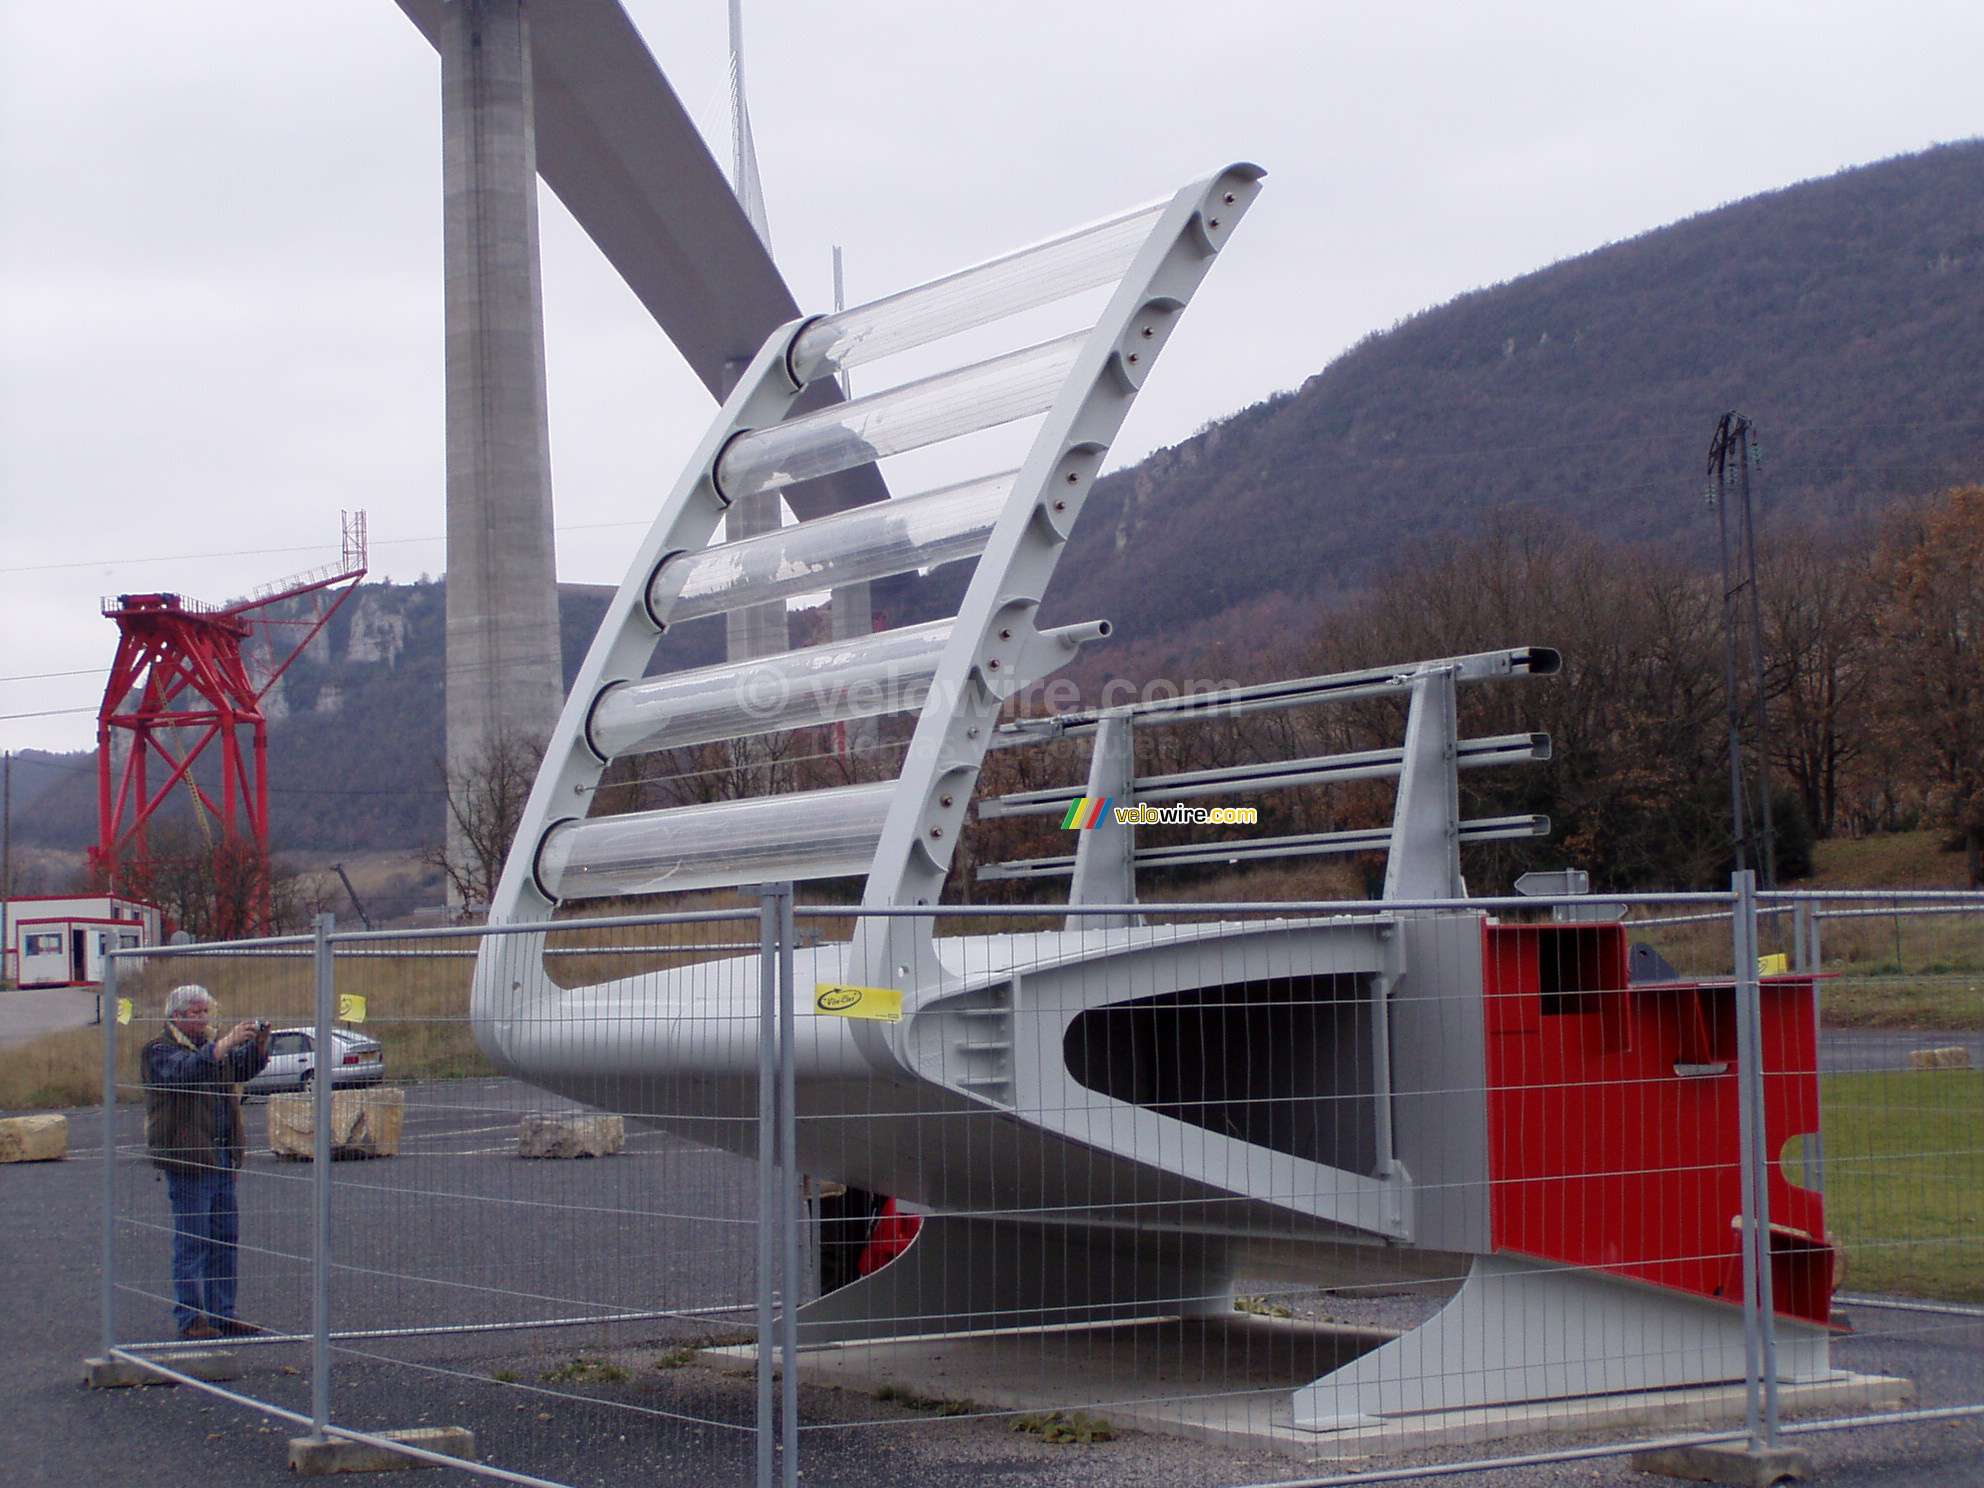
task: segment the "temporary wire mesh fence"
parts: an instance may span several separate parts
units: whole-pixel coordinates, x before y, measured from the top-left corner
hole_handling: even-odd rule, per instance
[[[1820,894],[1557,901],[857,912],[768,891],[755,906],[479,931],[350,933],[119,956],[105,1033],[106,1093],[121,1100],[105,1182],[105,1346],[176,1369],[188,1323],[265,1329],[224,1339],[243,1372],[223,1389],[319,1435],[458,1425],[473,1432],[483,1473],[582,1485],[693,1471],[697,1482],[792,1482],[808,1461],[884,1483],[952,1462],[1143,1432],[1194,1441],[1139,1469],[1153,1483],[1382,1478],[1400,1451],[1477,1465],[1527,1456],[1526,1433],[1604,1432],[1563,1452],[1607,1452],[1666,1431],[1772,1439],[1853,1422],[1984,1410],[1984,897]],[[171,987],[209,987],[224,1031],[242,1018],[270,1023],[269,1062],[248,1088],[234,1246],[213,1175],[169,1179],[147,1154],[144,1067]],[[860,935],[900,950],[898,987],[846,986],[844,951]],[[173,1229],[214,1222],[240,1291],[191,1275],[200,1250]]]

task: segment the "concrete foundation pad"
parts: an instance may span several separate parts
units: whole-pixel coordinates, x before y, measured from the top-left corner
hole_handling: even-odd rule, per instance
[[[388,1471],[435,1466],[439,1464],[367,1442],[313,1436],[289,1440],[289,1467],[299,1475],[323,1475],[347,1472]],[[473,1433],[461,1427],[428,1427],[376,1433],[382,1438],[424,1450],[469,1461],[477,1460]]]
[[[1366,1458],[1425,1448],[1569,1431],[1689,1429],[1743,1418],[1747,1396],[1742,1384],[1701,1386],[1379,1418],[1324,1432],[1294,1426],[1291,1392],[1394,1336],[1387,1331],[1236,1314],[1224,1316],[926,1337],[814,1347],[801,1350],[801,1382],[873,1392],[887,1387],[900,1399],[967,1401],[991,1410],[1081,1409],[1104,1417],[1114,1426],[1251,1449],[1275,1450],[1305,1461]],[[1780,1409],[1788,1413],[1896,1408],[1911,1400],[1914,1388],[1904,1379],[1839,1373],[1826,1379],[1780,1387]],[[755,1345],[702,1351],[701,1363],[741,1371],[756,1369]]]
[[[84,1363],[84,1383],[91,1388],[121,1388],[161,1385],[175,1385],[179,1382],[138,1363],[120,1358],[85,1358]],[[212,1382],[230,1381],[240,1377],[241,1371],[237,1356],[230,1350],[189,1351],[163,1352],[156,1357],[161,1365],[201,1381]]]
[[[1743,1442],[1671,1448],[1631,1456],[1628,1464],[1637,1471],[1706,1482],[1741,1485],[1747,1488],[1767,1488],[1776,1483],[1808,1477],[1812,1466],[1809,1454],[1793,1447],[1759,1448]]]

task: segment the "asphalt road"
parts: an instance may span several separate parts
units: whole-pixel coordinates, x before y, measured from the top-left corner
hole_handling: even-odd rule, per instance
[[[706,1307],[701,1317],[343,1341],[336,1359],[333,1414],[341,1423],[372,1429],[454,1423],[474,1430],[485,1461],[573,1485],[748,1483],[752,1459],[750,1383],[701,1364],[675,1365],[681,1347],[728,1337],[725,1308],[749,1304],[754,1168],[660,1132],[631,1132],[627,1156],[596,1162],[521,1162],[511,1154],[518,1114],[563,1103],[503,1080],[412,1087],[402,1157],[335,1166],[338,1327],[435,1327]],[[74,1111],[68,1161],[0,1168],[0,1243],[12,1282],[0,1296],[0,1482],[122,1488],[286,1483],[286,1423],[189,1389],[90,1391],[77,1386],[82,1356],[97,1351],[100,1137],[98,1112]],[[1238,1452],[1137,1433],[1090,1445],[1051,1445],[997,1417],[946,1418],[847,1391],[805,1391],[804,1479],[808,1484],[876,1488],[929,1484],[1197,1488],[1301,1479],[1309,1470],[1278,1454]],[[1860,1308],[1834,1355],[1841,1367],[1910,1377],[1924,1405],[1984,1401],[1984,1319]],[[277,1329],[306,1326],[309,1169],[260,1155],[244,1175],[244,1315]],[[1984,1428],[1977,1420],[1807,1437],[1824,1483],[1846,1488],[1926,1488],[1980,1481]],[[143,1293],[120,1303],[120,1337],[140,1341],[164,1333],[165,1193],[148,1168],[127,1158],[117,1169],[120,1277]],[[283,1342],[242,1348],[246,1374],[232,1388],[293,1410],[309,1410],[308,1349]],[[1446,1481],[1504,1486],[1649,1482],[1616,1459],[1466,1475]],[[1570,1438],[1534,1439],[1403,1459],[1425,1461],[1572,1445]],[[139,1141],[136,1111],[120,1111],[120,1143]],[[446,1471],[422,1482],[469,1481]]]

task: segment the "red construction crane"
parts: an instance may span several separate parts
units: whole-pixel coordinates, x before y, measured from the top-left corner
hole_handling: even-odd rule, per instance
[[[103,891],[160,901],[160,874],[169,866],[194,868],[207,883],[211,939],[266,933],[271,919],[264,698],[349,596],[367,569],[365,512],[343,513],[340,562],[273,584],[227,606],[208,605],[173,593],[127,594],[104,602],[103,613],[117,622],[121,638],[98,715],[99,843],[89,851],[92,874]],[[197,861],[153,856],[149,828],[176,788],[184,785],[206,848]],[[325,596],[302,618],[277,617],[273,607],[310,594]],[[218,751],[219,767],[202,783],[194,764],[210,750]],[[263,646],[243,649],[259,633]]]

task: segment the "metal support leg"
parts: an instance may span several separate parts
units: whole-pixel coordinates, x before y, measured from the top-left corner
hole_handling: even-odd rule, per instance
[[[315,917],[313,953],[315,1020],[312,1087],[314,1099],[312,1202],[314,1241],[312,1255],[312,1432],[318,1439],[325,1436],[330,1414],[330,1346],[331,1184],[334,1065],[331,1061],[335,1009],[334,972],[330,939],[336,916],[326,912]]]
[[[1741,1228],[1746,1346],[1746,1429],[1755,1447],[1776,1445],[1778,1401],[1768,1177],[1770,1166],[1765,1116],[1755,876],[1751,869],[1733,874],[1733,951],[1737,1020],[1737,1050],[1742,1202]]]
[[[115,1209],[116,1117],[118,1094],[116,992],[118,961],[114,956],[105,959],[102,1000],[102,1169],[101,1190],[102,1209],[100,1239],[101,1261],[101,1322],[103,1357],[108,1359],[117,1342],[116,1313]]]

